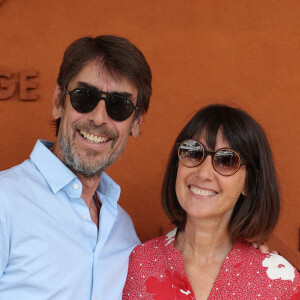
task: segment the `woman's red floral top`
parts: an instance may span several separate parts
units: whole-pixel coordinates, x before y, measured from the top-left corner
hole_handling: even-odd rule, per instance
[[[209,300],[226,299],[255,300],[253,299],[268,300],[272,299],[276,300],[300,300],[300,285],[299,272],[286,260],[282,256],[271,253],[262,253],[254,248],[247,242],[239,239],[235,244],[232,250],[223,262],[220,273],[210,293]],[[123,300],[136,300],[140,299],[147,300],[196,300],[195,296],[184,271],[184,259],[181,253],[174,248],[176,229],[165,236],[161,236],[136,247],[130,255],[128,276],[126,282],[123,292]]]

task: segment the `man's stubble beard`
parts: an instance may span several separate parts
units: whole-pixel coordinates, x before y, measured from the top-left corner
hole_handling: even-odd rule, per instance
[[[59,133],[58,137],[58,141],[60,146],[62,158],[62,162],[69,168],[85,177],[98,177],[121,155],[125,148],[127,141],[127,137],[120,149],[111,150],[111,152],[107,153],[102,157],[98,158],[98,161],[93,162],[92,158],[99,154],[93,150],[87,150],[86,155],[89,158],[88,161],[84,161],[80,156],[76,149],[75,141],[76,129],[76,124],[72,128],[72,142],[70,137],[62,129]],[[112,149],[117,141],[118,137],[115,136],[115,138],[112,142],[111,149]]]

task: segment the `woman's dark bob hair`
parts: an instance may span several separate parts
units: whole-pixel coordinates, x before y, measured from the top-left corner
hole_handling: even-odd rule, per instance
[[[162,203],[164,210],[173,223],[180,230],[184,230],[187,218],[186,213],[182,208],[178,202],[175,190],[175,186],[178,166],[177,145],[184,140],[193,138],[196,139],[204,132],[206,139],[206,144],[209,149],[215,149],[216,139],[219,130],[231,148],[239,152],[242,157],[247,162],[246,171],[246,182],[247,196],[240,196],[234,208],[228,227],[229,237],[233,243],[237,237],[261,243],[267,240],[276,225],[280,211],[280,197],[276,173],[269,144],[263,130],[257,122],[243,110],[223,105],[216,104],[205,107],[199,110],[187,124],[180,133],[176,140],[170,155],[164,179],[162,190]]]

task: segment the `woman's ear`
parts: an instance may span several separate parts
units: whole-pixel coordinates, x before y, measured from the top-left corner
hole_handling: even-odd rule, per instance
[[[61,118],[61,117],[63,113],[63,105],[61,99],[61,93],[62,93],[61,89],[58,85],[57,82],[54,89],[53,101],[52,112],[54,119],[56,119]]]
[[[244,186],[244,187],[241,193],[245,198],[247,195],[247,191],[246,182]]]

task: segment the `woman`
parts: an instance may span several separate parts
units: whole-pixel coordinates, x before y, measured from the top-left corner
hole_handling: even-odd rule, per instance
[[[162,206],[176,228],[167,235],[152,240],[135,248],[130,257],[128,277],[123,292],[123,299],[159,299],[164,300],[187,299],[300,299],[299,273],[282,257],[276,254],[262,253],[252,247],[246,240],[262,243],[269,237],[277,222],[280,209],[280,197],[270,148],[262,129],[248,114],[241,110],[222,105],[210,105],[197,112],[180,133],[172,150],[165,175],[162,192]]]

